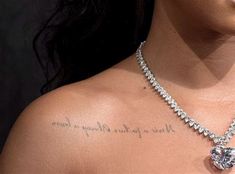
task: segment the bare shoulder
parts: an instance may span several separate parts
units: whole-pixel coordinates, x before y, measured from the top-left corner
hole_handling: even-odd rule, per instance
[[[95,77],[59,88],[42,96],[31,103],[21,114],[13,127],[3,150],[1,157],[1,173],[51,173],[56,171],[59,173],[66,173],[79,164],[78,159],[83,159],[80,161],[81,167],[85,160],[89,161],[91,157],[87,156],[86,149],[84,152],[84,147],[89,147],[91,143],[97,141],[97,139],[81,139],[82,136],[89,136],[88,132],[84,131],[78,131],[84,124],[94,126],[101,121],[102,122],[113,122],[114,116],[122,112],[127,108],[123,96],[125,91],[120,88],[121,94],[115,93],[113,88],[118,88],[120,84],[119,80],[125,83],[126,80],[117,79],[121,76],[116,78],[117,81],[113,84],[108,85],[110,79],[114,77],[116,72],[111,72],[109,71]],[[76,155],[76,164],[74,161]]]

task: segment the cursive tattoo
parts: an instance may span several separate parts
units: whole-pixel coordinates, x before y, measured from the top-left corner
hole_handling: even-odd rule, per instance
[[[66,116],[64,121],[53,121],[51,124],[52,126],[57,128],[72,129],[82,131],[86,137],[90,137],[91,134],[101,133],[106,134],[122,134],[122,135],[126,134],[133,135],[139,138],[142,138],[144,135],[149,134],[166,134],[175,133],[175,131],[172,126],[171,124],[163,124],[165,125],[159,127],[155,126],[142,128],[138,126],[132,126],[125,124],[120,125],[120,127],[112,127],[109,125],[100,121],[96,121],[95,124],[92,125],[88,124],[82,124],[72,123],[70,119],[67,117]]]

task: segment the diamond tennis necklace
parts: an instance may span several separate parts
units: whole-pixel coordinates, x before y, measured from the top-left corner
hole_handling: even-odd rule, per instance
[[[235,164],[235,148],[231,147],[226,147],[234,134],[235,136],[235,118],[233,118],[233,120],[228,129],[222,136],[217,135],[213,132],[200,124],[185,112],[179,105],[176,101],[158,81],[153,73],[150,69],[142,54],[142,48],[145,43],[145,41],[140,44],[140,45],[136,52],[136,58],[139,66],[148,81],[153,88],[162,98],[169,106],[174,112],[178,118],[195,131],[200,134],[207,138],[214,143],[214,147],[210,150],[210,158],[212,162],[216,167],[217,168],[221,170],[232,168]]]

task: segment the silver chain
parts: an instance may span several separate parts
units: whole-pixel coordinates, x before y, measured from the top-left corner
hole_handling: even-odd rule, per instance
[[[216,135],[216,134],[200,124],[190,116],[181,108],[177,102],[157,80],[154,74],[150,69],[142,54],[142,47],[144,46],[145,42],[145,41],[140,44],[140,45],[136,52],[136,58],[139,65],[142,71],[152,87],[162,98],[182,121],[195,131],[201,134],[205,137],[209,138],[209,140],[214,142],[216,144],[225,145],[229,142],[233,135],[235,135],[235,118],[234,118],[227,131],[221,136]]]

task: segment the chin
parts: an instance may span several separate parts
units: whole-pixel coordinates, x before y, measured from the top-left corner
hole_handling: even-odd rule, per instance
[[[212,26],[214,27],[211,27],[212,29],[222,34],[227,35],[235,35],[235,19],[234,17],[232,21],[231,19],[226,21],[225,19],[222,23]]]

